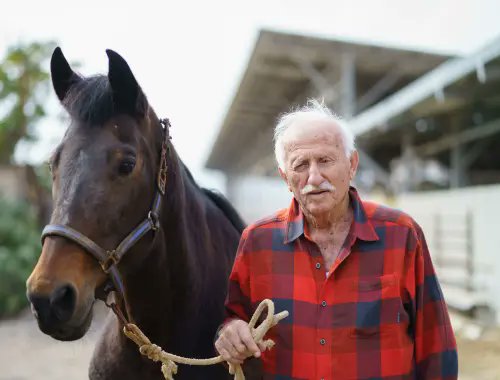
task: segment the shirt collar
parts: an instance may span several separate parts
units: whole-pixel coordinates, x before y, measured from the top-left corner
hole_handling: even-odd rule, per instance
[[[351,204],[353,211],[353,225],[351,229],[356,238],[367,241],[375,241],[380,239],[368,218],[357,190],[351,186],[349,190],[349,195]],[[304,217],[301,209],[294,197],[288,210],[286,222],[286,230],[284,243],[287,244],[295,240],[304,234]]]

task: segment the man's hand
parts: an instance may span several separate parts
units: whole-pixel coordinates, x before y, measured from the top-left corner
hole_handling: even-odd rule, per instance
[[[224,360],[233,364],[242,364],[245,359],[250,356],[260,357],[261,352],[265,350],[265,347],[263,343],[258,345],[254,340],[252,336],[248,324],[244,321],[239,319],[235,319],[227,323],[227,325],[223,327],[215,344],[217,350]]]

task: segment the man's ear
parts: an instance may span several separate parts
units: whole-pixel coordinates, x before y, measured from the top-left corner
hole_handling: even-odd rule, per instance
[[[355,150],[354,150],[351,155],[350,160],[350,171],[349,173],[351,182],[353,180],[356,174],[359,163],[359,155],[357,151]]]
[[[292,191],[292,190],[290,186],[285,172],[280,168],[278,168],[279,173],[281,178],[284,180],[287,185],[288,188],[291,193]]]

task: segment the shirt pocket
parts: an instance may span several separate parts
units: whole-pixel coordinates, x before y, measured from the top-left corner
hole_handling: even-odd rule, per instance
[[[353,290],[357,295],[356,309],[350,336],[356,339],[367,339],[389,333],[394,330],[400,328],[400,324],[408,319],[404,309],[400,294],[399,285],[399,280],[395,273],[386,275],[370,277],[361,277],[358,281],[353,283]]]

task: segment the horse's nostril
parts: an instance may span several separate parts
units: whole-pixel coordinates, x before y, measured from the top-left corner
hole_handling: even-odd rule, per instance
[[[50,298],[50,306],[54,315],[60,322],[64,322],[68,321],[71,317],[74,311],[76,300],[76,293],[74,289],[71,285],[65,285],[56,289],[52,294]]]
[[[29,299],[31,303],[34,316],[40,321],[43,322],[50,320],[50,303],[48,297],[36,296],[30,296]]]

